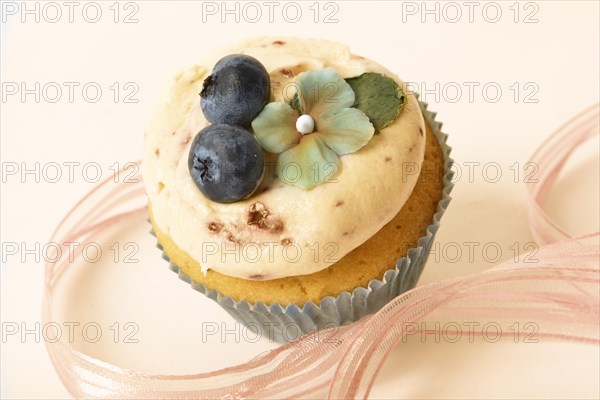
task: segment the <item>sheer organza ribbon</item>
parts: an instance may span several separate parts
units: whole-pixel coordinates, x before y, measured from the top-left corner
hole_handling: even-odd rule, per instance
[[[532,161],[539,165],[539,182],[529,184],[531,229],[540,244],[562,241],[539,248],[534,264],[522,256],[519,262],[508,262],[481,273],[443,281],[416,288],[396,298],[377,313],[350,325],[315,332],[260,356],[244,364],[212,372],[193,375],[151,375],[123,369],[77,351],[65,341],[46,342],[49,355],[60,378],[69,392],[75,397],[90,398],[166,398],[170,399],[209,398],[295,398],[305,396],[328,387],[330,398],[367,398],[377,375],[386,357],[399,341],[408,336],[426,330],[432,321],[454,321],[459,328],[462,322],[477,320],[494,321],[501,335],[514,335],[514,324],[536,324],[535,338],[561,340],[599,345],[600,235],[595,233],[572,239],[543,211],[541,204],[572,150],[598,131],[598,106],[594,106],[561,128],[534,155]],[[141,177],[136,176],[133,183],[115,183],[111,180],[104,181],[78,203],[59,225],[51,240],[55,243],[89,242],[116,224],[122,224],[145,214],[145,197]],[[73,263],[67,259],[46,265],[43,322],[52,322],[52,301],[59,281]]]
[[[600,104],[595,104],[570,120],[561,127],[540,146],[531,158],[530,162],[537,167],[538,174],[534,179],[530,179],[526,184],[529,194],[529,213],[530,229],[537,243],[541,245],[567,239],[571,236],[553,220],[542,208],[543,202],[554,185],[567,160],[574,150],[591,138],[599,134],[600,114],[599,110]]]

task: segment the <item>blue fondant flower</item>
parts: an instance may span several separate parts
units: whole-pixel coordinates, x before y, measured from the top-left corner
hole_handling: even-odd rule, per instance
[[[336,176],[342,168],[339,156],[355,152],[367,144],[374,134],[374,128],[369,119],[362,111],[352,107],[355,101],[355,95],[349,84],[332,69],[322,69],[299,74],[295,79],[297,94],[295,109],[288,103],[274,102],[267,104],[259,115],[253,120],[252,125],[256,138],[265,151],[278,154],[277,171],[278,177],[286,183],[304,189],[310,189]]]

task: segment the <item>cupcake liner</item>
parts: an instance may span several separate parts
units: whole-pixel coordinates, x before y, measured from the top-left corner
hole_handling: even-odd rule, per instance
[[[418,239],[417,246],[408,250],[405,256],[397,260],[395,267],[385,272],[382,280],[376,279],[371,280],[366,288],[359,287],[350,292],[345,291],[335,297],[329,296],[322,299],[319,304],[309,301],[301,307],[294,304],[283,306],[279,304],[251,303],[246,300],[237,301],[199,283],[193,282],[191,278],[182,272],[178,266],[172,263],[163,250],[162,257],[170,263],[170,269],[177,273],[179,278],[189,283],[192,288],[202,293],[219,304],[234,318],[250,330],[273,341],[288,342],[317,329],[348,324],[356,321],[365,316],[376,312],[398,295],[415,287],[423,269],[442,217],[451,199],[449,195],[453,186],[451,181],[453,174],[451,168],[453,161],[450,156],[451,148],[447,144],[447,135],[441,132],[442,123],[435,120],[436,113],[427,110],[427,103],[419,101],[420,108],[442,149],[444,160],[443,194],[433,218],[433,223],[427,227],[426,234]],[[162,245],[156,245],[162,251]]]

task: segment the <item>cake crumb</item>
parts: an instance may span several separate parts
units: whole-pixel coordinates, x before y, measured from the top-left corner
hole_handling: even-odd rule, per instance
[[[230,232],[228,232],[227,239],[228,241],[239,245],[243,245],[245,243]]]
[[[282,68],[280,71],[281,74],[285,77],[289,78],[294,76],[294,74],[292,70],[288,68]]]
[[[283,231],[283,224],[280,219],[272,216],[271,212],[263,203],[257,202],[251,205],[248,210],[247,215],[247,224],[250,226],[255,226],[259,229],[267,231],[274,234],[279,233]]]
[[[217,234],[221,232],[224,226],[223,223],[219,222],[213,222],[215,221],[208,223],[208,229],[209,231]]]

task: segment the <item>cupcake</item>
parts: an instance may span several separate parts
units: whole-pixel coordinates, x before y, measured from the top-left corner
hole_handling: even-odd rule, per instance
[[[345,45],[325,40],[290,38],[256,38],[216,53],[204,63],[187,69],[178,74],[146,132],[142,173],[148,197],[149,218],[160,248],[173,269],[194,288],[213,299],[247,327],[276,341],[288,341],[318,328],[348,324],[379,309],[390,300],[416,284],[441,217],[449,201],[451,160],[440,125],[397,76],[377,63],[351,53]]]

